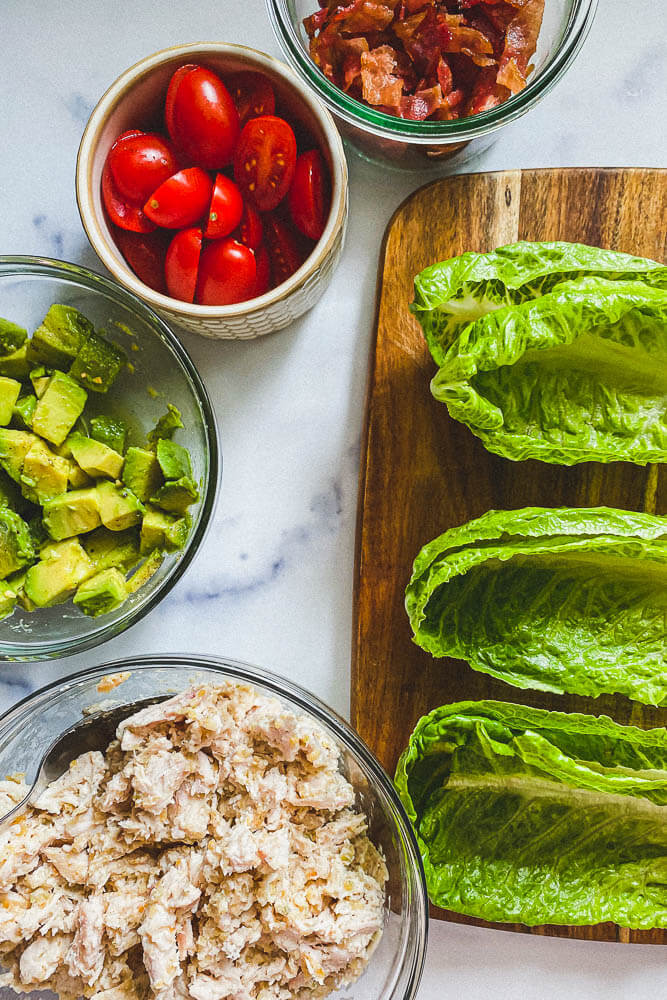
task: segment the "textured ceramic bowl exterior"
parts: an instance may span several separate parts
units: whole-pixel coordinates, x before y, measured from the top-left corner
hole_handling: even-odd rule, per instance
[[[328,286],[343,249],[348,211],[348,189],[347,168],[342,142],[330,113],[288,67],[258,50],[225,43],[203,42],[169,48],[149,56],[124,72],[103,95],[89,119],[80,144],[76,170],[76,195],[82,222],[94,250],[115,279],[162,315],[170,323],[210,338],[250,339],[283,329],[314,305]],[[182,63],[200,63],[221,74],[251,69],[261,72],[270,78],[279,100],[292,118],[313,134],[328,164],[332,180],[332,205],[325,231],[309,257],[290,279],[258,298],[229,306],[207,306],[185,303],[152,290],[133,273],[114,241],[101,200],[101,174],[109,149],[118,135],[129,128],[153,128],[161,120],[164,98],[171,75]]]

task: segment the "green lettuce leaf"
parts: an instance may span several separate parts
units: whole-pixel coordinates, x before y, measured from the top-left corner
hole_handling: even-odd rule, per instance
[[[567,465],[585,461],[629,461],[639,464],[667,461],[667,290],[652,288],[642,283],[586,278],[559,285],[553,292],[519,305],[497,310],[467,326],[449,350],[430,387],[435,398],[445,403],[452,417],[466,424],[489,450],[512,460],[534,459]]]
[[[483,919],[538,924],[592,924],[608,920],[632,928],[667,927],[667,730],[620,726],[608,718],[551,712],[498,701],[464,702],[438,708],[419,721],[398,764],[394,782],[418,837],[431,900],[437,905]]]
[[[406,592],[406,607],[416,643],[436,657],[449,656],[466,659],[473,669],[487,673],[517,687],[592,696],[618,692],[645,704],[667,706],[667,518],[607,508],[573,509],[526,508],[521,510],[495,511],[446,532],[422,548],[417,556]]]
[[[651,260],[589,246],[562,242],[530,242],[522,241],[483,254],[470,252],[434,265],[421,272],[415,279],[415,299],[411,308],[421,324],[432,355],[438,365],[442,365],[447,350],[466,325],[494,310],[536,298],[551,291],[561,282],[592,275],[609,279],[642,280],[651,285],[667,288],[667,268]]]

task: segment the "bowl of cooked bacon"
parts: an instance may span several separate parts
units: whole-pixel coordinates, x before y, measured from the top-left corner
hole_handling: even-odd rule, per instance
[[[409,169],[437,166],[449,170],[483,151],[501,128],[529,110],[559,81],[582,46],[593,20],[598,0],[266,0],[271,19],[287,61],[333,113],[344,136],[355,149],[368,159]]]

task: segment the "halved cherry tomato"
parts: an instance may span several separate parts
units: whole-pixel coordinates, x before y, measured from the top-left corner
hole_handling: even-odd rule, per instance
[[[284,119],[274,116],[263,116],[249,120],[241,131],[234,158],[234,176],[241,189],[259,210],[264,212],[274,210],[286,194],[292,181],[296,159],[296,140],[292,128]]]
[[[118,227],[114,227],[114,239],[125,259],[138,278],[155,291],[166,293],[167,289],[165,278],[165,259],[169,236],[160,230],[145,234],[123,230]]]
[[[235,238],[240,242],[256,251],[261,245],[263,237],[263,228],[261,218],[258,212],[247,202],[245,202],[242,216],[238,228],[234,234]]]
[[[285,281],[294,274],[305,260],[306,255],[301,249],[297,235],[291,228],[289,224],[274,214],[270,214],[263,217],[265,240],[270,256],[273,285],[276,286]]]
[[[170,137],[189,160],[207,169],[219,169],[230,163],[240,130],[238,113],[230,94],[220,78],[213,72],[201,66],[196,66],[183,73],[184,67],[178,70],[172,79],[168,92],[169,110],[166,114],[166,121]]]
[[[231,238],[221,239],[206,245],[201,253],[196,291],[196,301],[201,304],[210,305],[225,305],[244,301],[253,297],[256,278],[256,265],[254,252]]]
[[[126,135],[116,140],[109,153],[108,162],[117,188],[124,197],[134,202],[143,204],[148,197],[161,183],[178,170],[178,163],[174,152],[169,143],[156,133],[139,133]]]
[[[191,167],[177,172],[159,186],[147,200],[144,209],[146,216],[156,224],[166,228],[179,228],[189,226],[203,217],[210,202],[213,184],[210,177],[201,167]]]
[[[175,71],[170,80],[165,100],[165,124],[169,135],[174,141],[175,131],[174,108],[175,96],[181,81],[190,71],[198,68],[197,64],[184,64]]]
[[[275,111],[275,95],[269,79],[261,73],[248,71],[235,74],[227,79],[228,88],[235,102],[239,115],[241,127],[251,118],[266,115],[273,115]]]
[[[241,193],[237,185],[224,174],[218,172],[216,179],[210,204],[204,236],[213,239],[227,236],[238,226],[243,214],[244,205]]]
[[[259,297],[269,290],[271,283],[271,267],[269,255],[265,246],[261,246],[255,251],[256,267],[256,276],[255,285],[253,290],[252,297]]]
[[[298,155],[293,178],[289,191],[288,200],[291,217],[297,229],[309,238],[315,241],[319,240],[324,230],[329,212],[330,199],[328,175],[322,155],[317,148]]]
[[[123,198],[114,182],[107,159],[102,172],[102,195],[105,208],[111,221],[120,228],[139,233],[147,233],[155,230],[155,225],[145,214],[141,207]]]
[[[193,302],[196,288],[198,271],[203,239],[202,229],[197,226],[179,231],[169,245],[166,255],[165,266],[166,285],[169,295],[186,302]]]

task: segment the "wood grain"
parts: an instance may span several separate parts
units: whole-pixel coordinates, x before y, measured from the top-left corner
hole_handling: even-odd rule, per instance
[[[391,774],[418,718],[436,706],[458,700],[492,698],[559,710],[609,714],[619,722],[647,727],[667,724],[667,711],[636,704],[619,695],[594,699],[518,690],[451,659],[434,659],[413,644],[403,601],[413,560],[421,546],[439,533],[494,508],[514,508],[528,505],[609,506],[667,514],[667,467],[588,463],[569,468],[528,461],[516,464],[490,454],[466,427],[450,419],[445,406],[433,400],[428,386],[435,369],[417,324],[408,311],[414,276],[425,266],[468,250],[487,251],[518,239],[576,241],[664,260],[667,235],[667,171],[632,169],[574,169],[499,172],[448,177],[418,191],[399,208],[388,226],[380,259],[376,335],[372,348],[361,463],[355,582],[355,616],[352,657],[352,723]],[[502,924],[507,929],[588,939],[667,944],[667,931],[637,932],[602,923],[593,927],[538,927]],[[434,908],[433,916],[468,923],[484,923]]]

